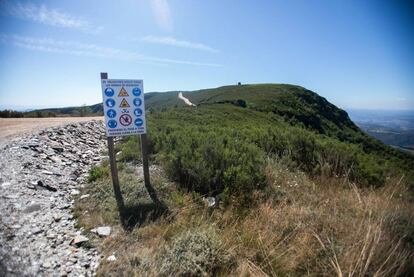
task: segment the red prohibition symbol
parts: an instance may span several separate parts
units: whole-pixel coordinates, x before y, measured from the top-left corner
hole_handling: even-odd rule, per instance
[[[127,114],[124,114],[120,116],[119,121],[121,125],[125,126],[129,126],[132,122],[132,118],[131,116]]]

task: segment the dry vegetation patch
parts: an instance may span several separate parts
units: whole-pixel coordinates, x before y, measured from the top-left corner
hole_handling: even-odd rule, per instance
[[[111,184],[103,179],[94,182],[84,193],[91,193],[91,199],[86,202],[78,201],[78,216],[80,224],[88,229],[99,223],[119,226],[114,235],[108,238],[95,240],[95,244],[101,249],[106,257],[115,254],[117,261],[103,261],[97,273],[103,276],[209,276],[304,276],[408,276],[413,273],[414,211],[405,198],[407,192],[404,178],[390,181],[381,189],[359,188],[345,178],[321,177],[311,180],[302,173],[290,171],[280,162],[269,159],[265,169],[266,189],[252,193],[254,201],[249,208],[241,208],[230,201],[225,208],[222,204],[213,209],[206,206],[201,195],[182,191],[162,176],[153,176],[153,181],[162,201],[168,205],[169,212],[156,219],[150,219],[131,231],[123,231],[116,219],[115,201],[111,199]],[[123,181],[123,189],[127,199],[133,198],[145,201],[132,177],[134,172],[123,170],[120,176]],[[94,223],[90,218],[96,218]]]

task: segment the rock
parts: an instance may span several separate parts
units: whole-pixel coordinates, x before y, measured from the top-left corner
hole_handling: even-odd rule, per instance
[[[64,148],[59,146],[52,146],[51,148],[56,151],[56,152],[61,153],[64,151]]]
[[[204,198],[204,199],[208,207],[214,207],[216,204],[216,199],[213,197],[208,197]]]
[[[81,247],[88,244],[88,239],[81,235],[82,230],[77,229],[71,209],[75,197],[70,197],[71,192],[87,201],[88,195],[82,195],[81,188],[87,185],[87,174],[90,167],[87,163],[94,163],[99,162],[100,153],[105,147],[104,124],[99,121],[90,123],[80,123],[46,129],[35,135],[23,135],[6,144],[0,151],[0,218],[0,276],[66,276],[95,276],[101,257],[97,250],[92,250]],[[12,259],[4,259],[5,255]]]
[[[80,191],[76,189],[72,189],[70,193],[72,195],[79,195],[80,193]]]
[[[33,204],[31,205],[25,208],[27,209],[23,210],[23,213],[31,213],[37,211],[41,209],[41,205],[39,204]]]
[[[48,175],[53,175],[53,172],[46,170],[42,170],[41,173]]]
[[[50,191],[56,192],[57,190],[57,188],[48,184],[44,184],[40,179],[37,183],[37,185]]]
[[[102,237],[107,236],[109,236],[111,233],[111,227],[109,226],[102,226],[95,229],[90,230],[95,233]]]
[[[48,261],[46,261],[42,263],[42,267],[45,268],[51,268],[52,266],[50,262]]]
[[[12,184],[9,182],[5,182],[1,184],[1,188],[6,188],[10,186]]]
[[[53,217],[54,221],[57,222],[58,222],[62,219],[62,215],[56,214],[54,214]]]
[[[62,210],[63,210],[67,209],[71,207],[71,204],[63,204],[63,205],[58,208]]]
[[[30,189],[34,189],[35,191],[37,184],[37,182],[31,182],[27,184],[26,187]]]
[[[43,231],[43,230],[37,227],[34,227],[31,231],[31,233],[35,235],[38,234],[42,233]]]
[[[15,199],[19,198],[19,194],[11,194],[9,195],[2,196],[5,198],[10,199]]]
[[[91,195],[89,194],[83,194],[85,195],[81,195],[80,198],[81,200],[89,197]]]
[[[79,246],[88,241],[90,240],[86,237],[81,235],[76,235],[78,236],[75,236],[73,240],[72,240],[70,244],[72,245]]]
[[[106,260],[110,262],[115,261],[117,260],[115,259],[117,259],[115,255],[110,255],[112,256],[108,256]]]
[[[55,156],[51,156],[47,158],[49,158],[49,159],[58,164],[61,164],[62,162],[63,161],[59,158]]]

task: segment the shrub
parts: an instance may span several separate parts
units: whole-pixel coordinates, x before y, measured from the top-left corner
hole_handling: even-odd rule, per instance
[[[249,194],[253,190],[259,187],[264,179],[263,171],[264,157],[263,152],[255,145],[244,140],[240,137],[233,137],[225,130],[218,132],[211,131],[202,133],[197,130],[187,129],[185,136],[180,136],[180,133],[176,132],[164,137],[163,154],[161,158],[165,165],[166,170],[171,176],[179,181],[181,185],[189,189],[205,194],[215,195],[225,191],[231,195],[243,196]]]
[[[93,182],[99,179],[110,176],[109,175],[109,169],[108,165],[104,165],[100,166],[93,166],[90,170],[88,178],[88,182]]]
[[[219,238],[212,229],[203,230],[199,229],[188,231],[179,235],[172,241],[171,245],[168,245],[160,258],[161,269],[159,270],[160,276],[210,276],[224,263],[223,255],[220,250],[220,246],[221,244]]]
[[[125,142],[122,147],[122,152],[120,155],[120,160],[128,162],[136,161],[140,161],[142,159],[141,154],[141,147],[140,140],[138,136],[129,136]]]

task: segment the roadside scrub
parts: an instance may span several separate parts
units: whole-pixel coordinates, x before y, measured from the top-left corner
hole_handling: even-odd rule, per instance
[[[95,237],[92,242],[105,256],[98,270],[100,276],[315,276],[408,276],[414,273],[414,212],[411,207],[410,176],[404,177],[390,157],[365,152],[360,145],[342,142],[334,138],[315,133],[299,126],[291,126],[278,116],[261,113],[230,105],[219,104],[214,107],[181,108],[151,113],[148,119],[152,169],[151,182],[165,208],[161,213],[150,199],[142,183],[142,170],[139,166],[139,140],[128,137],[116,146],[120,152],[118,165],[121,188],[129,215],[130,228],[124,230],[120,224],[107,163],[91,170],[88,184],[83,193],[90,195],[88,199],[78,199],[75,212],[79,224],[87,232],[101,224],[115,226],[115,231],[110,237],[103,239]],[[215,197],[216,204],[209,208],[206,197]],[[105,260],[113,254],[117,260]]]
[[[252,191],[252,205],[247,209],[240,210],[240,206],[231,204],[208,208],[201,195],[184,190],[160,176],[154,176],[153,181],[161,199],[168,202],[169,213],[155,219],[150,219],[130,231],[123,230],[119,224],[115,202],[111,196],[111,184],[103,179],[95,181],[85,190],[92,195],[88,201],[77,203],[78,211],[84,211],[78,218],[80,224],[88,229],[100,224],[116,225],[116,232],[108,238],[94,240],[95,245],[101,249],[105,257],[115,254],[117,261],[102,261],[97,275],[138,276],[241,276],[278,276],[282,275],[353,276],[406,276],[413,273],[414,235],[414,213],[404,196],[408,193],[404,180],[393,179],[380,189],[357,188],[355,184],[344,178],[324,177],[310,180],[302,171],[291,171],[281,160],[267,159],[264,170],[266,185],[264,189]],[[137,186],[135,173],[127,170],[127,165],[121,175],[123,192],[127,199],[145,203],[149,200],[143,196],[144,192]]]

